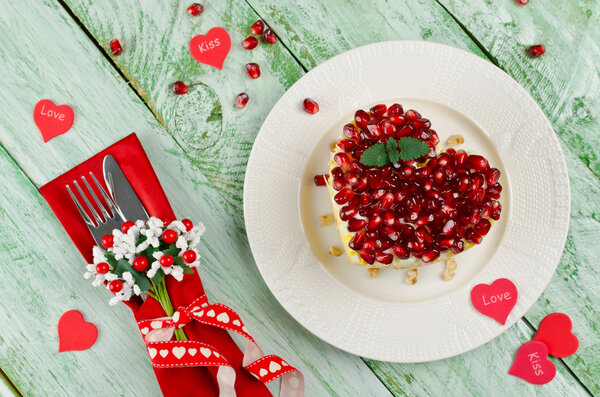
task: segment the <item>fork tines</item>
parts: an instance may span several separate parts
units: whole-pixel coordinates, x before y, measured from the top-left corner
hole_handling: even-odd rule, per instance
[[[98,181],[94,174],[91,171],[89,174],[102,197],[104,201],[100,200],[84,175],[80,177],[85,185],[89,194],[93,199],[102,216],[98,213],[80,186],[77,180],[73,180],[73,184],[78,191],[85,204],[86,211],[81,203],[68,184],[65,185],[68,192],[79,211],[86,224],[90,226],[97,227],[101,224],[118,215],[118,211],[114,202]],[[88,213],[92,215],[93,221],[88,215]]]

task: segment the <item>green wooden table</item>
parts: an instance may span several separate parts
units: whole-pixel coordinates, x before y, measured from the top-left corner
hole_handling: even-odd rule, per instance
[[[0,395],[55,396],[78,395],[126,396],[161,395],[132,317],[124,306],[108,307],[106,291],[92,288],[82,276],[84,264],[37,188],[132,131],[137,132],[177,213],[204,221],[208,231],[201,250],[204,257],[203,280],[209,296],[237,309],[266,353],[278,353],[305,372],[308,396],[467,395],[600,395],[600,222],[600,46],[600,2],[596,0],[532,0],[526,7],[509,0],[366,0],[204,0],[204,15],[192,18],[185,12],[190,2],[168,1],[0,0],[0,245]],[[245,166],[255,137],[266,115],[283,92],[307,71],[332,56],[356,46],[389,39],[411,39],[435,41],[471,51],[508,72],[532,94],[554,126],[569,167],[572,195],[572,219],[566,247],[557,271],[544,294],[522,320],[492,342],[459,357],[424,364],[392,364],[354,357],[317,339],[290,317],[274,299],[257,271],[243,228],[242,195]],[[534,386],[506,374],[517,348],[532,336],[544,315],[558,311],[570,314],[581,343],[578,353],[565,359],[553,359],[558,369],[556,378],[545,386]],[[99,327],[100,336],[93,348],[82,352],[57,353],[56,323],[62,312],[76,308]],[[196,63],[186,49],[190,38],[215,26],[225,27],[232,36],[233,47],[222,71]],[[42,97],[73,106],[76,122],[68,133],[44,144],[32,120],[33,106]],[[261,18],[279,35],[279,43],[245,51],[239,45],[252,22]],[[247,61],[261,64],[262,77],[250,81],[242,70]],[[187,95],[174,96],[168,88],[177,79],[193,84]],[[536,60],[525,55],[527,46],[543,42],[548,52]],[[238,92],[248,92],[251,101],[243,111],[232,106]],[[123,55],[112,57],[107,49],[112,38],[119,38],[124,47]]]

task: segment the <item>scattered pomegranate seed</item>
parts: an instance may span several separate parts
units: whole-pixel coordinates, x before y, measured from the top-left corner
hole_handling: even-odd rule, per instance
[[[274,33],[271,29],[265,29],[263,33],[263,40],[268,43],[271,44],[272,44],[276,43],[277,39],[276,35]]]
[[[180,81],[176,81],[176,82],[172,84],[171,89],[172,92],[177,95],[182,95],[187,93],[189,89],[189,88],[184,82]]]
[[[261,74],[259,65],[256,63],[249,63],[245,65],[245,69],[248,75],[251,79],[255,79],[259,78]]]
[[[250,33],[253,35],[260,35],[263,33],[264,27],[264,23],[262,20],[258,20],[252,24],[250,28]]]
[[[245,93],[241,93],[236,96],[235,104],[237,108],[242,109],[246,106],[249,100],[249,96]]]
[[[516,3],[520,5],[527,5],[529,2],[529,0],[515,0]]]
[[[537,45],[533,45],[528,48],[528,52],[531,57],[535,58],[539,57],[545,53],[545,48],[543,45],[539,44]]]
[[[303,106],[304,110],[308,113],[313,114],[317,113],[319,110],[319,106],[317,102],[309,98],[305,98],[303,102]]]
[[[324,186],[328,180],[329,179],[329,175],[316,175],[314,178],[314,182],[316,186]]]
[[[189,14],[192,16],[197,16],[202,14],[204,10],[204,6],[202,4],[196,3],[194,3],[188,7],[187,10],[188,14]]]
[[[241,45],[242,47],[243,48],[247,50],[251,50],[258,46],[258,41],[255,37],[251,36],[250,36],[248,37],[242,41]]]
[[[121,54],[123,50],[119,40],[117,39],[112,39],[114,40],[110,41],[110,47],[111,53],[113,56],[117,56]]]

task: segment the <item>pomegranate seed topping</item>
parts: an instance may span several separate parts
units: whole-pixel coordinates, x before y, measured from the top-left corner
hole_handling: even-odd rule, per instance
[[[437,159],[438,161],[438,165],[445,167],[449,165],[451,161],[451,156],[449,153],[445,152],[439,155]]]
[[[472,189],[476,189],[480,187],[483,187],[485,180],[484,176],[481,174],[475,174],[472,178]]]
[[[351,187],[355,187],[358,182],[358,178],[354,172],[349,171],[344,174],[344,177],[346,181],[350,186]]]
[[[360,256],[363,260],[369,264],[373,264],[375,261],[375,257],[373,252],[372,251],[363,249],[364,250],[360,251]]]
[[[358,212],[358,208],[359,207],[347,205],[349,206],[344,206],[340,211],[340,219],[343,221],[347,221],[353,218]]]
[[[487,188],[486,192],[485,197],[489,199],[496,199],[496,200],[500,198],[500,194],[502,190],[502,186],[497,183]]]
[[[367,179],[366,177],[362,177],[358,179],[357,183],[353,186],[352,187],[355,192],[361,192],[366,189],[368,185]]]
[[[352,152],[352,151],[356,146],[356,141],[344,139],[342,139],[337,142],[337,146],[341,148],[343,151],[348,152]]]
[[[450,219],[444,223],[444,225],[442,229],[442,233],[445,235],[452,235],[456,229],[456,223],[455,221]]]
[[[365,134],[365,137],[369,139],[379,139],[383,134],[379,124],[376,120],[370,120],[367,124],[366,129],[363,130],[363,134]]]
[[[275,44],[277,40],[277,38],[273,31],[270,29],[265,29],[263,35],[263,40],[268,43],[271,44]]]
[[[392,251],[397,258],[401,259],[405,259],[409,258],[410,252],[399,244],[397,244],[392,247]]]
[[[188,7],[187,10],[188,14],[189,14],[192,16],[196,16],[201,15],[204,10],[204,6],[202,4],[196,3],[194,3]]]
[[[528,48],[528,52],[531,57],[535,58],[539,57],[545,53],[545,48],[543,45],[539,44],[537,45],[533,45]]]
[[[383,104],[379,104],[374,106],[370,109],[370,112],[373,117],[379,117],[383,116],[386,112],[387,110],[387,106]]]
[[[430,251],[426,251],[422,256],[421,259],[424,263],[428,263],[433,261],[437,259],[440,255],[440,252],[436,250],[428,250]]]
[[[466,152],[461,150],[457,152],[454,157],[454,162],[455,166],[460,167],[464,166],[465,165],[468,158],[468,156]]]
[[[404,112],[403,107],[399,104],[395,103],[389,107],[388,110],[388,116],[397,115],[402,115]]]
[[[464,251],[464,242],[461,240],[457,240],[455,244],[450,250],[455,254],[457,254],[463,251]]]
[[[418,128],[422,128],[426,129],[430,127],[431,126],[431,122],[427,119],[424,118],[420,118],[416,120],[412,123]]]
[[[459,178],[457,188],[459,192],[466,192],[470,191],[472,187],[471,183],[471,179],[467,176],[464,176]]]
[[[383,216],[383,221],[386,226],[391,227],[395,225],[396,219],[393,213],[391,212],[385,212]]]
[[[392,205],[394,202],[394,194],[390,192],[388,192],[382,197],[381,202],[381,207],[386,210],[390,209]]]
[[[111,53],[113,56],[117,56],[121,54],[123,50],[119,40],[117,39],[113,39],[110,43],[110,47]]]
[[[354,119],[356,123],[357,126],[362,129],[366,128],[367,124],[370,119],[370,117],[366,111],[362,110],[358,110],[355,114]]]
[[[305,98],[303,102],[303,107],[306,113],[314,114],[319,111],[319,106],[317,102],[309,98]]]
[[[331,170],[331,174],[332,174],[334,178],[339,178],[343,177],[343,172],[340,167],[336,167]]]
[[[491,168],[485,173],[485,177],[486,183],[489,186],[496,184],[498,182],[500,175],[500,171],[496,168]]]
[[[421,118],[421,115],[416,111],[412,109],[410,109],[406,111],[405,115],[408,120],[413,121],[417,120],[417,119]]]
[[[479,155],[469,155],[468,158],[467,163],[469,167],[477,172],[483,172],[488,170],[489,169],[489,165],[487,160],[483,157]]]
[[[394,124],[398,126],[401,126],[407,123],[406,117],[400,114],[389,115],[389,120]]]
[[[248,76],[252,79],[256,79],[260,77],[261,73],[259,65],[256,63],[249,63],[245,65],[245,69],[246,71]]]
[[[353,218],[348,221],[348,226],[347,224],[348,229],[350,232],[354,232],[358,231],[362,229],[366,226],[367,222],[366,220],[362,219]]]
[[[172,84],[171,89],[172,92],[177,95],[182,95],[187,93],[189,89],[189,88],[186,84],[181,81],[176,81],[176,82]]]
[[[492,208],[490,212],[490,218],[494,220],[498,220],[500,217],[500,215],[502,208],[501,204],[497,201],[494,201]]]
[[[248,102],[249,100],[249,96],[245,93],[241,93],[237,95],[235,102],[236,107],[240,109],[244,108]]]
[[[456,238],[443,236],[438,239],[438,243],[439,247],[443,250],[450,249],[453,245],[454,247],[456,240],[454,239]]]
[[[350,124],[346,124],[343,128],[343,134],[348,138],[357,140],[360,139],[360,134],[354,125],[349,123]]]
[[[414,134],[415,129],[413,125],[408,124],[404,126],[397,132],[397,137],[399,138],[401,137],[410,136]]]
[[[478,235],[480,234],[475,233],[473,229],[469,228],[467,231],[465,236],[466,240],[474,244],[480,244],[482,240],[482,236]]]
[[[481,221],[474,226],[474,230],[478,235],[483,236],[487,235],[491,227],[491,223],[486,219],[482,219]]]
[[[381,216],[377,215],[376,215],[371,218],[367,224],[366,229],[368,231],[374,231],[379,229],[379,228],[382,224],[382,220]]]
[[[343,188],[334,196],[334,200],[337,204],[341,205],[346,203],[350,201],[354,196],[354,192],[349,188]]]
[[[350,159],[347,154],[343,152],[338,152],[340,153],[336,153],[334,157],[334,161],[340,166],[343,171],[347,171],[350,167],[351,161],[350,163]]]
[[[485,197],[486,191],[483,187],[479,187],[474,190],[466,195],[466,198],[470,200],[478,203],[483,201]]]
[[[516,3],[520,5],[527,5],[529,1],[530,0],[515,0]]]
[[[314,178],[314,182],[316,186],[324,186],[328,180],[329,179],[329,175],[316,175]]]
[[[248,37],[242,41],[241,45],[242,47],[243,48],[247,50],[251,50],[257,47],[258,43],[258,41],[255,37],[251,36]]]
[[[353,237],[349,243],[348,246],[353,250],[358,251],[362,249],[365,239],[365,234],[361,232],[357,232]]]
[[[250,28],[250,33],[253,35],[260,35],[263,33],[264,29],[264,23],[262,20],[258,20],[252,24]]]
[[[378,252],[375,257],[377,262],[384,264],[391,264],[393,261],[393,255],[388,253]]]
[[[424,248],[424,244],[421,242],[415,239],[411,239],[407,244],[407,248],[413,253],[422,251]]]
[[[396,133],[396,126],[388,119],[384,119],[380,124],[382,130],[384,134],[385,135],[394,137]]]
[[[344,177],[335,177],[332,184],[333,189],[337,191],[341,190],[346,184]]]

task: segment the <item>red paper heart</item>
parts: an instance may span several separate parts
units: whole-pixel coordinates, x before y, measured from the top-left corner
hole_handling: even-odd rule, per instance
[[[556,367],[548,358],[548,349],[544,343],[534,341],[530,341],[521,346],[517,353],[512,366],[509,371],[509,374],[519,377],[530,383],[539,385],[548,383],[553,379],[556,373]]]
[[[56,105],[50,100],[45,99],[38,102],[35,107],[33,113],[34,121],[41,133],[43,138],[43,141],[46,142],[53,138],[66,132],[70,129],[74,121],[74,113],[71,107],[67,105]]]
[[[76,350],[77,351],[85,350],[91,347],[96,341],[98,333],[96,326],[94,324],[84,321],[83,315],[78,310],[71,310],[64,313],[61,317],[58,323],[59,348],[59,352],[70,351]]]
[[[192,38],[189,44],[190,51],[192,55],[198,62],[212,66],[221,70],[226,57],[231,47],[231,40],[227,31],[220,27],[214,27],[205,35],[198,35]]]
[[[517,289],[513,282],[505,278],[501,278],[494,281],[491,285],[483,284],[479,284],[474,287],[471,292],[471,300],[474,307],[481,313],[494,319],[504,325],[509,314],[517,302],[518,294]]]
[[[539,328],[533,340],[541,342],[545,344],[549,350],[549,354],[555,357],[566,357],[572,355],[577,351],[579,344],[578,338],[571,332],[572,328],[572,322],[568,315],[561,313],[552,313],[544,318],[540,324]]]

